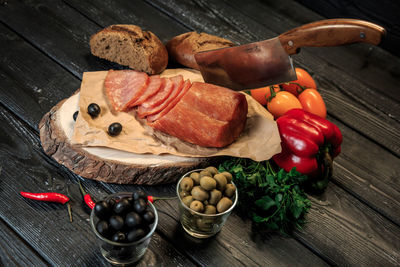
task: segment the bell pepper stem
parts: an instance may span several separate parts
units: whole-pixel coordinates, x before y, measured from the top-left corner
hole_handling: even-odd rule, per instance
[[[333,173],[333,162],[332,158],[329,153],[329,149],[325,149],[324,151],[323,160],[322,165],[323,163],[324,170],[323,175],[323,179],[329,179],[332,177]]]

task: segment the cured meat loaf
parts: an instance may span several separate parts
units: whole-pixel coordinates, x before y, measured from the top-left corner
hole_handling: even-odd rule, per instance
[[[190,143],[206,147],[224,147],[235,141],[243,130],[245,126],[248,108],[246,99],[244,95],[226,88],[201,82],[196,82],[184,81],[181,75],[168,78],[161,78],[165,83],[160,82],[158,77],[153,78],[131,70],[110,71],[105,82],[107,95],[116,111],[126,111],[137,106],[136,111],[139,117],[147,119],[147,124],[157,130],[179,138]]]
[[[155,129],[177,137],[182,140],[205,147],[223,147],[228,145],[235,141],[243,130],[246,122],[248,108],[246,99],[244,95],[233,91],[226,88],[206,83],[194,82],[188,91],[176,105],[168,112],[163,116],[153,122],[148,122],[149,125]]]

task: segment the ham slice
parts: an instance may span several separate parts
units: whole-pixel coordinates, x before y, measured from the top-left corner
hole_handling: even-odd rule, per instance
[[[130,104],[130,107],[133,107],[141,104],[149,98],[158,92],[165,81],[164,79],[161,79],[159,75],[153,75],[148,78],[150,78],[149,83],[147,87],[140,97],[137,100]]]
[[[170,93],[167,98],[165,98],[162,102],[157,105],[151,105],[147,107],[144,104],[148,102],[143,103],[143,105],[139,106],[138,110],[137,111],[140,118],[144,118],[145,117],[159,112],[165,108],[179,93],[183,86],[183,75],[180,75],[169,78],[173,85]]]
[[[246,99],[244,94],[233,91],[223,87],[204,83],[195,82],[188,91],[169,112],[154,121],[147,123],[153,128],[176,137],[180,139],[197,145],[209,147],[223,147],[228,145],[235,141],[243,130],[246,122],[248,108]]]
[[[188,80],[187,79],[184,83],[182,88],[177,96],[163,109],[159,112],[151,115],[146,118],[148,122],[152,122],[158,119],[168,113],[178,102],[184,95],[189,89],[191,86],[191,82]]]
[[[122,70],[116,71],[110,70],[107,75],[105,81],[106,94],[111,103],[111,104],[116,111],[125,111],[129,108],[130,104],[137,100],[147,87],[149,78],[147,74],[140,72],[132,70]]]

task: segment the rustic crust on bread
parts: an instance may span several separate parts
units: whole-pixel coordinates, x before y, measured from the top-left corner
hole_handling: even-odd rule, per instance
[[[39,124],[40,138],[44,152],[55,160],[69,169],[76,174],[89,179],[110,183],[125,184],[141,184],[150,185],[170,183],[175,182],[185,173],[194,169],[206,167],[215,163],[218,158],[194,158],[190,161],[180,162],[173,164],[155,164],[151,165],[141,164],[129,164],[122,162],[104,159],[89,153],[78,146],[72,145],[60,125],[57,113],[60,108],[67,99],[60,102],[44,115]]]
[[[168,41],[166,45],[170,59],[190,68],[200,70],[194,58],[194,54],[203,51],[235,46],[234,43],[226,39],[205,33],[189,32],[177,36]]]
[[[139,27],[135,25],[124,25],[112,25],[91,36],[90,43],[91,53],[96,56],[131,68],[135,70],[145,72],[149,74],[157,74],[162,72],[166,67],[168,63],[168,52],[163,44],[156,35],[149,31],[144,31]]]

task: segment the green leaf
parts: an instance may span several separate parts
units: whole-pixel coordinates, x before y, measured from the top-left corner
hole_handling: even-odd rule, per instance
[[[262,210],[266,211],[270,209],[271,207],[276,205],[274,200],[270,197],[266,195],[261,198],[255,201],[256,206],[261,208]]]

